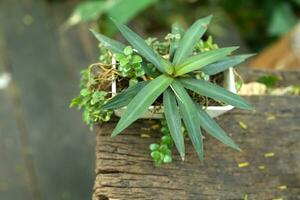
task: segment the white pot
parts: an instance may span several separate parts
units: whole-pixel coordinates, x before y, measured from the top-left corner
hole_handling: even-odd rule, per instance
[[[232,68],[227,69],[229,70],[224,71],[224,78],[223,87],[230,91],[234,93],[236,93],[235,80],[233,70]],[[155,119],[157,119],[162,118],[164,111],[163,106],[159,107],[151,106],[148,109],[140,118]],[[206,108],[206,112],[208,113],[210,117],[216,117],[228,111],[233,109],[234,107],[230,105],[226,105],[224,106],[209,106]],[[121,117],[124,112],[125,112],[126,108],[127,107],[124,107],[114,111],[115,115],[119,117]],[[116,82],[115,79],[112,83],[112,96],[116,96]]]

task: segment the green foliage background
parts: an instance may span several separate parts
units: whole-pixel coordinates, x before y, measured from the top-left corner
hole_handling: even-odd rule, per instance
[[[98,25],[100,32],[111,36],[116,33],[116,28],[110,25],[109,16],[123,23],[126,23],[134,19],[135,22],[141,26],[142,30],[149,32],[154,32],[166,29],[175,21],[179,21],[182,26],[185,27],[197,18],[205,16],[212,13],[216,16],[216,21],[209,31],[216,35],[228,34],[226,29],[222,25],[228,23],[228,18],[236,26],[242,37],[252,49],[254,51],[259,50],[271,42],[278,37],[284,34],[294,26],[300,13],[300,0],[294,0],[225,0],[138,0],[88,0],[80,2],[75,8],[74,11],[66,24],[69,26],[88,21],[96,21]]]

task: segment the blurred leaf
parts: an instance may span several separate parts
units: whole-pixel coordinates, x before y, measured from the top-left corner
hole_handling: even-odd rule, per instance
[[[172,41],[171,39],[169,54],[170,56],[170,60],[172,60],[175,52],[178,47],[180,41],[184,33],[184,29],[177,23],[174,23],[172,26],[172,33],[174,37],[175,35],[175,37]],[[177,38],[178,35],[179,38]]]
[[[160,160],[161,158],[161,153],[158,151],[155,151],[151,152],[151,157],[155,160]]]
[[[114,5],[116,1],[106,1],[101,0],[97,1],[86,1],[79,4],[76,7],[71,15],[67,21],[68,26],[72,26],[77,24],[81,22],[84,22],[96,19],[102,14],[106,12],[108,10]]]
[[[198,113],[197,108],[185,89],[184,88],[179,81],[174,81],[171,86],[175,93],[177,98],[177,102],[178,102],[181,115],[182,115],[185,126],[186,127],[190,138],[199,158],[202,160],[204,156],[203,147],[203,141],[198,118]]]
[[[170,88],[169,88],[164,92],[163,97],[163,103],[165,115],[167,122],[169,130],[170,128],[170,133],[182,159],[184,161],[185,153],[184,139],[181,126],[181,118],[179,113],[178,108],[174,94]]]
[[[213,84],[207,81],[195,79],[193,78],[188,78],[184,79],[181,79],[181,83],[182,83],[184,87],[197,93],[201,95],[209,97],[219,101],[221,101],[230,105],[240,108],[250,110],[254,109],[253,108],[250,104],[241,97],[219,86]]]
[[[127,22],[137,15],[140,12],[151,5],[152,5],[158,1],[159,0],[119,0],[112,8],[108,10],[108,16],[109,16],[122,23],[126,23]]]
[[[77,106],[78,106],[81,101],[82,97],[80,96],[78,96],[72,99],[70,104],[69,107],[71,108]]]
[[[159,149],[160,145],[158,144],[157,144],[153,143],[155,144],[150,144],[149,148],[150,148],[151,151],[154,151]]]
[[[135,85],[131,86],[117,95],[111,99],[105,104],[102,107],[102,109],[110,110],[114,110],[128,105],[132,99],[136,96],[138,92],[148,84],[147,80],[142,82],[139,82]]]
[[[207,27],[212,18],[212,15],[209,16],[204,18],[202,18],[193,23],[191,27],[186,31],[179,43],[176,51],[174,56],[173,63],[175,65],[177,65],[183,62],[186,58],[192,54],[193,49],[196,44],[201,38],[207,29]]]
[[[293,2],[295,2],[299,7],[300,5],[300,0],[293,0]]]
[[[80,91],[80,95],[85,96],[83,97],[90,95],[91,93],[91,91],[89,89],[85,88]]]
[[[117,135],[126,128],[132,123],[140,117],[148,108],[167,88],[173,81],[173,78],[170,77],[165,75],[160,75],[160,76],[150,82],[141,90],[139,92],[130,102],[126,110],[123,114],[117,125],[113,131],[112,136],[116,136]]]
[[[133,52],[133,50],[131,46],[127,46],[124,50],[125,51],[123,51],[126,56],[127,54],[127,56],[132,54]]]
[[[243,55],[233,56],[227,57],[221,60],[211,64],[207,65],[200,69],[200,71],[201,71],[208,75],[214,75],[218,73],[222,72],[231,67],[233,67],[243,62],[248,58],[254,55],[255,54],[247,54]]]
[[[145,58],[150,62],[154,64],[154,66],[162,72],[165,73],[170,74],[173,72],[173,68],[170,63],[155,53],[147,44],[144,39],[143,39],[128,27],[124,24],[120,23],[113,19],[113,21],[117,27],[123,35],[128,41],[138,52],[141,55]]]
[[[133,55],[132,62],[133,64],[140,63],[143,61],[142,58],[138,55]]]
[[[171,163],[172,161],[172,157],[169,155],[165,155],[163,161],[165,163]]]
[[[282,2],[282,3],[273,8],[272,16],[269,24],[268,31],[269,35],[274,36],[280,36],[285,33],[289,31],[297,22],[297,16],[294,14],[292,9],[289,3],[285,2]]]
[[[221,48],[202,53],[188,58],[182,63],[179,65],[175,67],[175,72],[176,76],[178,76],[191,72],[195,70],[200,69],[205,66],[212,63],[220,60],[224,58],[224,57],[232,52],[238,48],[239,47],[228,47],[226,48]]]
[[[139,1],[135,0],[96,0],[92,1],[85,1],[77,5],[73,12],[69,18],[66,23],[67,28],[82,22],[86,22],[88,21],[95,20],[103,14],[105,14],[114,18],[123,23],[126,23],[134,17],[140,12],[151,5],[158,1],[156,0],[143,0]]]
[[[277,84],[280,79],[280,77],[273,75],[270,75],[266,76],[262,76],[257,80],[258,82],[263,84],[267,86],[268,87],[273,87]]]
[[[112,52],[117,54],[117,53],[122,55],[123,51],[126,46],[123,44],[115,40],[113,40],[95,31],[91,29],[90,30],[94,35],[100,43],[101,43],[108,49]]]

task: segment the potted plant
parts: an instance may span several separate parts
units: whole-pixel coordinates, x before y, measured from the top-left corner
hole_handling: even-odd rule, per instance
[[[93,33],[100,42],[101,57],[99,63],[95,63],[82,72],[82,82],[80,95],[72,100],[71,106],[76,106],[83,109],[83,120],[91,126],[96,122],[109,120],[114,112],[120,119],[112,133],[112,137],[118,135],[132,123],[140,118],[162,118],[161,123],[163,136],[160,144],[150,144],[151,156],[156,164],[172,162],[171,149],[174,143],[183,161],[185,157],[185,147],[184,143],[185,137],[189,137],[200,159],[203,159],[203,139],[201,128],[214,137],[232,148],[239,150],[239,148],[223,130],[212,118],[226,112],[234,107],[251,110],[252,106],[241,97],[236,94],[234,75],[232,67],[242,62],[251,55],[241,55],[233,56],[232,52],[238,47],[219,48],[209,36],[207,40],[201,40],[212,17],[212,15],[198,20],[186,31],[176,24],[172,25],[172,32],[166,36],[164,41],[159,41],[155,38],[148,38],[146,41],[126,26],[114,20],[113,22],[127,40],[131,46],[127,46],[92,30]]]

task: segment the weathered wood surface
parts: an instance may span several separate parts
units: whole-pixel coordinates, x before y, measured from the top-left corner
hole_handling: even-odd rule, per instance
[[[276,199],[295,200],[300,199],[300,97],[291,96],[281,97],[273,97],[269,96],[262,97],[256,96],[247,99],[256,106],[256,112],[247,112],[236,109],[216,120],[226,130],[244,151],[238,152],[230,149],[208,135],[205,140],[205,160],[199,162],[190,142],[186,142],[187,154],[185,162],[180,161],[178,153],[174,150],[174,163],[158,167],[154,167],[150,157],[148,148],[149,144],[158,141],[159,131],[148,131],[144,129],[150,127],[155,122],[138,121],[117,137],[113,138],[109,136],[116,123],[107,123],[97,130],[96,163],[96,179],[94,187],[93,200],[108,199],[194,199],[213,200],[218,199],[233,200],[244,199],[244,195],[248,194],[249,199],[262,200]],[[240,121],[244,122],[248,128],[243,130],[239,125]],[[249,162],[249,166],[240,168],[239,163]],[[151,138],[139,137],[143,133],[151,134]],[[275,153],[273,157],[264,157],[267,152]],[[259,169],[259,166],[264,166],[264,169]]]
[[[274,75],[278,77],[280,79],[277,85],[275,86],[283,86],[296,85],[300,85],[300,70],[272,70],[264,69],[266,70],[258,69],[252,69],[245,67],[241,67],[237,69],[237,70],[240,76],[243,78],[244,82],[248,82],[257,81],[259,77],[269,75]]]

